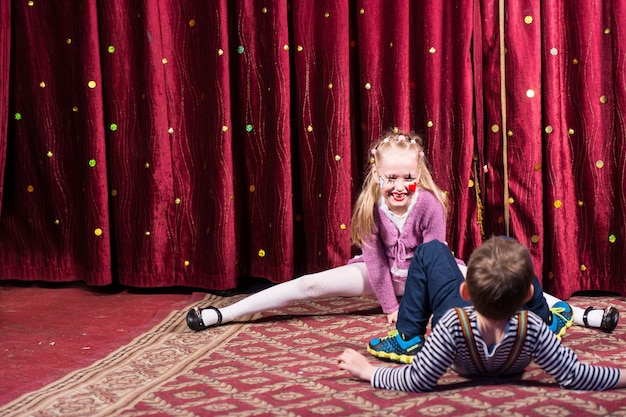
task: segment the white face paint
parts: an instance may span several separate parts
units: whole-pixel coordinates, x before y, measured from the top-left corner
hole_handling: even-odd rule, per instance
[[[379,182],[381,186],[381,194],[386,204],[391,211],[398,215],[403,215],[408,210],[412,197],[416,191],[417,176],[419,171],[419,162],[416,155],[403,151],[392,149],[385,153],[384,158],[381,159],[377,167],[377,172],[379,176]]]

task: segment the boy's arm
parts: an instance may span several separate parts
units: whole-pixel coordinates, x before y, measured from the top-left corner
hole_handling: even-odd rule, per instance
[[[440,320],[427,338],[422,349],[416,355],[411,364],[398,367],[375,367],[369,376],[372,386],[376,388],[399,390],[409,392],[425,392],[432,391],[436,386],[438,381],[454,361],[457,351],[455,338],[451,331],[457,316],[454,310],[450,310]]]
[[[338,360],[340,369],[350,372],[353,376],[366,381],[371,381],[372,376],[376,368],[375,366],[371,365],[363,355],[351,349],[347,349],[339,356]]]
[[[398,367],[377,367],[370,364],[364,356],[351,349],[347,349],[339,356],[338,360],[340,369],[346,370],[356,377],[369,382],[376,388],[392,389],[413,392],[421,392],[430,391],[434,389],[439,379],[453,362],[456,355],[457,349],[455,338],[451,332],[452,327],[458,326],[458,320],[456,312],[452,309],[445,314],[425,341],[424,346],[417,354],[410,365]]]
[[[617,383],[614,388],[622,388],[626,387],[626,370],[622,369],[620,369],[620,377]]]
[[[573,350],[561,344],[546,324],[540,321],[540,327],[537,332],[537,339],[533,343],[535,347],[533,359],[540,367],[554,377],[558,384],[563,388],[588,391],[595,390],[599,391],[617,388],[626,387],[626,373],[617,368],[593,365],[579,361],[578,357]]]

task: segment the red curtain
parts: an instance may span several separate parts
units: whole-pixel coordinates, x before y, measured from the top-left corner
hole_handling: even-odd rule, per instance
[[[116,283],[137,287],[185,286],[209,289],[229,289],[250,275],[277,282],[345,263],[354,252],[349,239],[351,206],[359,190],[371,142],[389,128],[422,132],[435,179],[449,194],[452,208],[448,218],[449,244],[458,256],[466,259],[482,238],[496,233],[513,235],[529,247],[538,274],[548,292],[565,299],[578,290],[608,290],[626,294],[624,255],[626,251],[626,132],[623,109],[626,105],[626,0],[601,2],[481,1],[369,1],[188,0],[33,1],[13,0],[0,3],[0,108],[5,117],[0,126],[0,279],[63,281],[79,280],[95,286]]]

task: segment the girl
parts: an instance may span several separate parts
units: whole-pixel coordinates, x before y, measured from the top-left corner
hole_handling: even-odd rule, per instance
[[[228,306],[218,309],[213,306],[190,309],[186,318],[188,327],[194,330],[202,330],[231,321],[241,316],[279,308],[299,301],[338,296],[349,297],[375,294],[379,301],[390,325],[396,323],[399,305],[397,297],[403,295],[408,268],[414,252],[418,245],[435,239],[445,242],[447,201],[446,195],[435,183],[428,168],[423,149],[421,136],[405,133],[388,133],[374,145],[371,151],[370,166],[354,209],[351,221],[351,234],[353,243],[362,248],[362,255],[351,260],[347,265],[308,275],[270,287]],[[611,332],[617,322],[617,309],[602,311],[590,307],[585,312],[579,309],[587,326],[596,327],[606,326],[608,316],[611,321],[608,325]],[[550,307],[559,300],[553,297]],[[571,325],[571,314],[566,321]],[[582,318],[578,324],[583,324]]]

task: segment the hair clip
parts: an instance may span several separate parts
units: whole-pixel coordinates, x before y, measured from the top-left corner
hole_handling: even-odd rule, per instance
[[[403,135],[399,135],[397,138],[398,141],[403,141],[407,138]]]
[[[390,141],[390,140],[388,137],[384,139],[383,142],[384,143],[389,143]]]
[[[377,150],[375,147],[374,149],[370,149],[372,150],[370,151],[372,155],[376,155],[377,151]]]
[[[412,139],[411,138],[410,143],[414,145],[414,144],[418,143],[414,140],[416,139]]]
[[[419,154],[420,157],[424,157],[424,155],[425,155],[423,151],[420,151]]]

